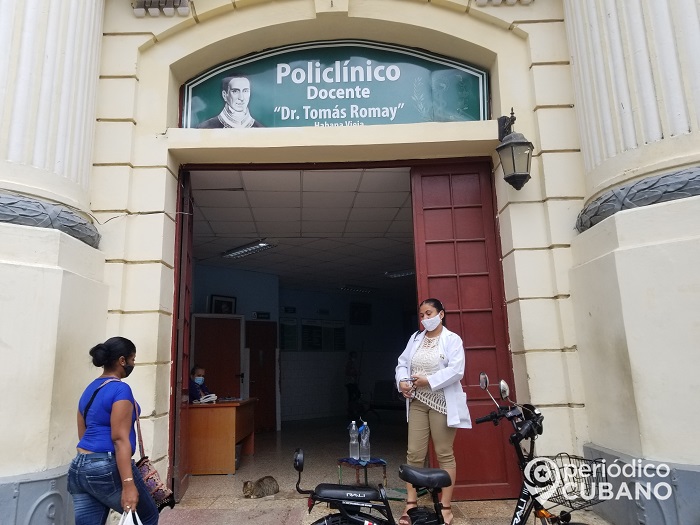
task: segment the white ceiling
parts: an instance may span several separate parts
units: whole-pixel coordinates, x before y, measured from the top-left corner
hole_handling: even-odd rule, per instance
[[[415,276],[387,279],[385,272],[414,268],[413,234],[409,168],[398,167],[377,169],[262,171],[191,171],[194,205],[194,259],[202,264],[260,272],[278,275],[282,287],[336,293],[343,284],[373,288],[377,295],[404,293],[415,301]],[[262,238],[276,244],[275,248],[240,259],[221,258],[223,252]]]

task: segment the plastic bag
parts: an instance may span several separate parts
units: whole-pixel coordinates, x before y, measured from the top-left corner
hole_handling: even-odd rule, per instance
[[[120,519],[117,525],[143,525],[143,524],[138,515],[136,511],[128,510],[122,514]]]

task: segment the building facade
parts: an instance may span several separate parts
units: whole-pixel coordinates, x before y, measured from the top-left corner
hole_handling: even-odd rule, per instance
[[[700,88],[700,7],[691,0],[604,2],[596,0],[219,0],[141,1],[50,2],[9,0],[0,4],[0,185],[0,342],[4,361],[3,382],[19,392],[1,405],[0,414],[10,427],[0,442],[0,505],[19,523],[70,523],[70,508],[64,476],[75,449],[75,402],[94,372],[86,350],[109,335],[123,335],[136,341],[138,368],[131,383],[141,405],[146,451],[164,475],[172,468],[175,443],[173,423],[177,328],[176,295],[178,186],[182,166],[385,162],[400,160],[491,158],[510,364],[519,401],[535,403],[545,413],[547,430],[538,443],[540,455],[566,451],[628,464],[669,465],[674,493],[640,502],[623,498],[600,508],[615,524],[697,522],[700,454],[690,446],[700,427],[682,397],[698,390],[700,278],[695,266],[700,260]],[[254,133],[181,127],[181,86],[215,65],[284,45],[342,39],[371,41],[424,50],[488,71],[490,115],[481,120],[325,128],[313,127],[264,129]],[[499,144],[496,119],[514,107],[519,131],[534,144],[531,179],[519,192],[505,183],[495,147]],[[648,481],[636,473],[625,481]]]

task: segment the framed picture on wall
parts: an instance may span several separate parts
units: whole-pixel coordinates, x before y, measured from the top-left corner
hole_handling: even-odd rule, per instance
[[[209,301],[209,313],[220,314],[236,314],[236,297],[231,297],[215,295],[211,295]]]

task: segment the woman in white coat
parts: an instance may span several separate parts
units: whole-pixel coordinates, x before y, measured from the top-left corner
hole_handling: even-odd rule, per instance
[[[440,468],[448,472],[453,483],[442,490],[443,517],[447,525],[453,524],[451,501],[456,475],[456,462],[454,457],[453,446],[457,428],[471,428],[471,420],[464,391],[460,382],[464,374],[465,358],[462,339],[444,326],[445,309],[439,300],[431,298],[424,301],[419,305],[419,318],[425,330],[412,335],[404,351],[399,357],[395,373],[397,387],[406,399],[408,428],[407,464],[422,467],[427,454],[429,438],[432,439]],[[417,492],[410,482],[407,486],[406,508],[399,521],[399,525],[411,525],[408,510],[417,506]]]

